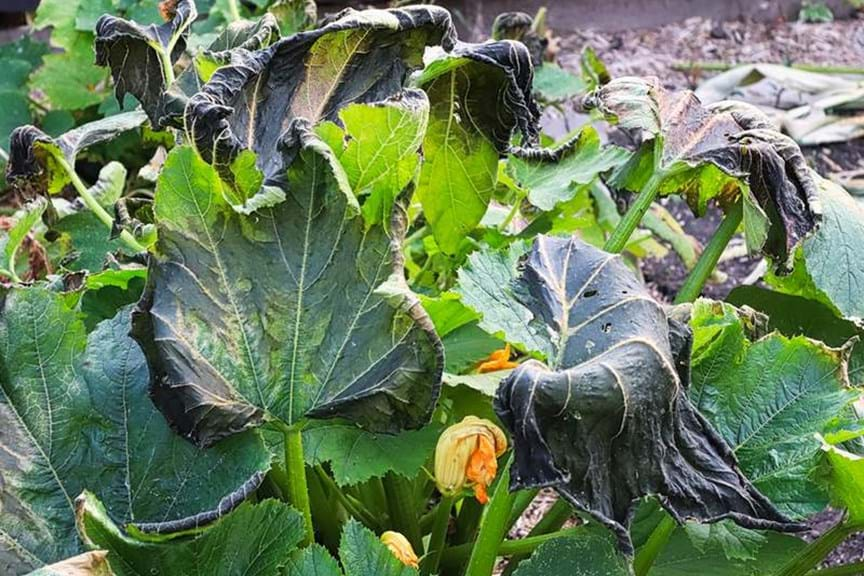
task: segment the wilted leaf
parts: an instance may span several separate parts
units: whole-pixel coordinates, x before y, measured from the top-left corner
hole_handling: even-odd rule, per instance
[[[585,530],[584,533],[555,539],[543,544],[532,553],[530,559],[519,564],[514,576],[629,576],[631,572],[628,563],[615,548],[614,541],[595,530]]]
[[[4,573],[17,574],[76,553],[81,548],[74,530],[73,496],[85,488],[102,496],[114,517],[123,522],[155,522],[172,521],[212,509],[252,475],[269,467],[269,457],[260,439],[253,434],[241,435],[204,452],[173,433],[147,398],[149,377],[143,354],[129,336],[129,309],[101,323],[88,335],[79,313],[70,307],[69,298],[38,286],[7,291],[0,326],[0,388],[0,436],[11,457],[0,461],[0,474],[4,479],[0,492],[5,511],[0,517],[0,566]]]
[[[21,126],[12,133],[9,158],[6,175],[10,184],[21,189],[29,196],[57,194],[70,182],[69,172],[74,166],[78,153],[91,146],[111,139],[124,132],[139,128],[147,118],[143,113],[137,111],[120,114],[85,124],[70,131],[57,138],[52,138],[34,126]]]
[[[206,573],[212,576],[232,576],[238,574],[249,576],[273,576],[285,562],[288,556],[302,539],[304,532],[302,516],[286,504],[273,500],[266,500],[256,504],[244,503],[196,536],[151,543],[139,541],[123,533],[107,514],[103,505],[89,491],[76,498],[76,523],[82,538],[90,545],[108,551],[108,561],[116,576],[139,576],[143,574],[185,574]]]
[[[621,258],[589,246],[574,238],[564,239],[539,236],[529,254],[510,270],[511,278],[491,277],[480,285],[487,290],[503,285],[506,291],[496,308],[506,305],[523,318],[522,324],[539,342],[547,363],[531,360],[523,363],[501,384],[496,399],[496,411],[512,434],[515,454],[511,475],[512,489],[551,486],[576,507],[589,513],[616,533],[623,551],[632,551],[627,528],[636,504],[645,495],[657,495],[666,509],[679,521],[687,518],[710,522],[730,518],[743,525],[784,530],[796,529],[741,475],[731,450],[688,400],[690,333],[684,325],[668,320],[662,307],[652,299]],[[490,305],[481,305],[485,322],[495,322]],[[507,334],[510,324],[499,327]]]
[[[419,430],[405,431],[397,435],[373,434],[350,424],[328,423],[306,427],[303,431],[303,439],[306,462],[311,465],[329,462],[335,481],[341,485],[351,485],[363,482],[374,477],[383,477],[387,472],[391,471],[406,477],[413,477],[432,455],[440,432],[438,427],[430,425]]]
[[[592,183],[601,173],[609,171],[626,161],[630,154],[627,150],[613,145],[601,146],[600,136],[593,127],[587,126],[582,129],[578,135],[562,146],[553,150],[549,149],[515,149],[508,162],[507,169],[520,186],[528,191],[528,200],[535,206],[543,210],[552,210],[556,204],[572,199],[579,186],[586,186]]]
[[[420,427],[429,417],[438,392],[443,361],[439,341],[417,299],[407,288],[402,271],[401,241],[404,230],[404,208],[395,209],[391,239],[380,226],[366,230],[345,174],[329,148],[302,125],[296,125],[287,153],[295,157],[285,177],[286,201],[248,216],[238,214],[226,203],[219,174],[189,147],[177,148],[169,155],[158,183],[154,210],[159,237],[150,271],[151,289],[142,302],[134,334],[146,351],[155,380],[153,396],[174,426],[204,445],[274,417],[290,426],[306,417],[344,417],[376,432]]]
[[[822,213],[816,183],[799,148],[791,139],[775,130],[765,116],[754,107],[741,103],[719,103],[711,108],[705,108],[691,91],[669,93],[662,88],[658,79],[624,78],[614,79],[586,97],[585,106],[597,109],[620,127],[636,131],[647,141],[638,153],[613,176],[611,184],[636,192],[652,186],[664,194],[682,194],[695,213],[703,214],[709,201],[715,200],[723,207],[729,207],[741,195],[755,200],[770,224],[763,246],[755,246],[784,266],[797,245],[816,225]]]
[[[4,235],[0,236],[0,248],[4,257],[3,268],[8,275],[14,275],[16,272],[15,267],[17,253],[23,241],[32,228],[41,217],[47,206],[47,201],[40,198],[25,206],[18,216],[14,224]]]
[[[106,559],[107,552],[103,551],[92,551],[46,566],[28,574],[28,576],[115,576],[110,568]]]
[[[265,48],[280,38],[279,26],[274,15],[266,14],[262,17],[254,21],[243,20],[230,23],[211,44],[207,49],[200,52],[195,58],[195,66],[199,79],[204,82],[209,81],[217,68],[230,63],[232,50],[239,49],[253,51]]]
[[[861,498],[862,490],[864,490],[864,457],[849,452],[839,447],[827,443],[820,437],[816,437],[820,442],[827,462],[823,466],[820,479],[830,495],[832,504],[836,507],[846,509],[848,516],[846,521],[850,523],[864,523],[864,503]]]
[[[831,348],[819,342],[800,337],[790,338],[774,333],[752,342],[748,339],[747,318],[740,317],[731,305],[701,300],[694,305],[690,322],[693,332],[691,400],[732,448],[742,469],[757,488],[785,513],[800,518],[819,512],[827,503],[826,495],[812,477],[820,457],[820,444],[813,436],[835,425],[858,395],[848,387],[846,368],[848,350]]]
[[[132,94],[139,101],[154,127],[161,127],[170,106],[170,98],[164,98],[166,90],[174,81],[173,65],[184,51],[189,27],[198,15],[194,0],[178,0],[164,3],[168,7],[170,19],[161,25],[151,24],[145,25],[106,14],[97,21],[95,47],[97,65],[110,67],[115,86],[116,99],[122,104],[126,94]]]
[[[431,107],[428,128],[423,144],[424,159],[418,186],[418,196],[426,218],[442,251],[448,254],[457,253],[460,242],[480,223],[486,211],[497,181],[499,156],[508,151],[514,130],[518,129],[526,146],[535,144],[538,136],[537,122],[539,113],[532,97],[533,69],[528,52],[523,45],[512,41],[501,41],[475,45],[459,43],[452,53],[431,62],[413,82],[428,94]]]
[[[335,120],[340,110],[348,104],[377,102],[401,93],[407,73],[420,67],[425,46],[437,44],[452,45],[455,33],[448,11],[435,6],[416,6],[403,9],[385,10],[343,11],[338,19],[316,30],[286,38],[261,51],[252,53],[237,51],[232,64],[218,69],[207,84],[191,100],[187,110],[186,125],[197,149],[205,160],[217,165],[226,181],[232,179],[226,170],[242,150],[250,149],[257,155],[259,167],[268,178],[282,172],[282,156],[279,150],[280,140],[294,119],[303,118],[314,124],[321,120]]]

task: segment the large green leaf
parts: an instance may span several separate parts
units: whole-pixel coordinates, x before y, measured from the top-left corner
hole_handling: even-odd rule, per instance
[[[450,254],[457,253],[461,240],[479,224],[485,213],[497,181],[499,155],[508,151],[514,129],[519,128],[526,146],[536,143],[538,111],[531,95],[533,69],[528,51],[522,44],[510,40],[474,45],[460,44],[452,53],[430,63],[414,81],[415,85],[424,89],[429,97],[431,107],[428,128],[423,144],[424,159],[418,187],[418,196],[441,251]]]
[[[514,576],[629,576],[631,572],[627,562],[616,549],[613,541],[595,530],[587,530],[577,535],[554,539],[542,545],[533,552],[529,560],[520,563]]]
[[[95,52],[97,65],[109,67],[114,80],[116,96],[121,105],[127,93],[133,95],[141,103],[153,126],[160,127],[170,105],[164,97],[167,89],[174,81],[173,65],[184,52],[189,28],[198,15],[194,0],[178,0],[164,3],[168,18],[165,23],[144,25],[107,14],[101,17],[96,24]]]
[[[318,132],[330,131],[327,140],[340,160],[353,190],[358,197],[367,196],[362,206],[362,211],[369,225],[389,222],[393,205],[398,194],[415,178],[419,161],[419,149],[426,131],[429,111],[428,100],[423,92],[415,90],[407,90],[393,98],[376,104],[353,104],[342,109],[338,114],[345,131],[334,124],[325,124]]]
[[[800,336],[790,338],[774,333],[752,342],[748,339],[747,318],[740,317],[731,305],[701,300],[694,305],[690,322],[694,335],[690,397],[693,403],[731,446],[742,469],[756,486],[785,513],[795,517],[803,517],[820,511],[827,503],[827,496],[812,477],[821,456],[820,442],[813,436],[835,425],[858,395],[848,387],[846,371],[848,349],[835,349]]]
[[[824,483],[830,495],[832,504],[839,508],[845,508],[847,512],[847,522],[859,524],[864,524],[864,503],[862,503],[861,495],[864,488],[864,457],[849,452],[839,447],[831,445],[822,440],[822,448],[825,454],[825,462],[821,470],[820,481]]]
[[[558,203],[570,200],[575,196],[578,187],[590,185],[601,173],[608,171],[623,163],[631,154],[624,149],[616,146],[601,146],[600,136],[593,127],[587,126],[581,130],[579,134],[561,147],[554,150],[534,149],[519,149],[509,158],[507,166],[509,172],[519,185],[528,191],[528,200],[535,206],[543,210],[552,210]]]
[[[849,195],[844,189],[830,181],[817,177],[819,193],[824,210],[824,217],[818,229],[806,239],[796,254],[793,272],[787,276],[770,275],[767,279],[769,284],[780,291],[820,301],[829,306],[842,318],[859,323],[864,319],[864,302],[858,288],[864,280],[864,262],[860,256],[864,240],[864,207]]]
[[[797,144],[774,129],[768,118],[757,109],[744,103],[720,103],[711,108],[704,107],[691,91],[668,93],[656,78],[648,79],[626,77],[615,79],[591,93],[585,100],[586,107],[596,108],[612,121],[625,128],[645,136],[646,142],[638,153],[613,176],[612,184],[638,193],[650,184],[657,187],[661,193],[683,195],[695,213],[703,214],[710,200],[728,208],[742,194],[754,210],[748,211],[751,218],[758,216],[762,223],[744,228],[753,231],[767,227],[767,235],[759,235],[762,245],[751,239],[750,244],[775,258],[784,267],[795,247],[816,225],[821,214],[816,183]]]
[[[306,462],[311,465],[329,462],[335,481],[341,485],[351,485],[363,482],[374,477],[383,477],[387,472],[391,471],[406,477],[414,477],[432,455],[441,430],[438,426],[429,425],[419,430],[409,430],[396,435],[374,434],[349,424],[327,423],[308,427],[303,432],[304,451]]]
[[[568,501],[614,531],[623,550],[632,551],[628,529],[634,509],[642,497],[656,494],[665,508],[679,521],[688,518],[711,522],[730,517],[742,525],[787,530],[801,528],[788,522],[740,472],[731,450],[682,393],[689,385],[690,332],[684,325],[668,319],[663,308],[653,300],[619,255],[608,254],[573,238],[538,237],[528,255],[502,262],[491,274],[475,274],[473,287],[460,286],[464,301],[484,314],[483,323],[498,324],[508,340],[521,341],[526,333],[536,341],[547,362],[525,361],[502,382],[495,399],[496,412],[512,434],[515,455],[510,477],[512,489],[552,486]],[[506,306],[521,322],[498,322],[496,311]]]
[[[158,182],[154,209],[159,238],[150,272],[150,288],[136,322],[135,335],[144,348],[155,378],[154,399],[175,426],[203,445],[274,418],[289,426],[307,417],[344,417],[372,430],[394,432],[423,425],[428,419],[439,390],[443,361],[440,343],[416,296],[408,290],[402,272],[401,241],[404,230],[404,208],[395,209],[391,237],[379,226],[366,230],[344,172],[329,148],[300,123],[293,128],[293,145],[285,152],[295,158],[285,176],[286,201],[248,216],[236,213],[225,200],[223,184],[215,168],[203,161],[191,147],[180,147],[170,153]]]
[[[74,531],[73,497],[85,488],[99,494],[119,521],[157,523],[179,520],[212,509],[254,474],[269,467],[269,456],[257,435],[245,433],[204,452],[173,433],[147,398],[149,376],[142,352],[128,336],[130,325],[128,308],[87,334],[80,314],[70,307],[71,295],[56,294],[41,286],[14,289],[6,293],[0,325],[0,431],[9,457],[0,461],[2,513],[0,517],[0,570],[5,574],[18,574],[75,553],[80,547]]]
[[[249,576],[273,576],[287,562],[289,555],[303,538],[304,530],[302,516],[284,503],[269,499],[256,504],[244,503],[196,536],[149,543],[140,541],[123,533],[107,514],[105,508],[92,494],[86,492],[76,499],[77,525],[82,537],[89,545],[108,552],[108,561],[116,576],[131,576],[205,573],[214,576],[232,576],[238,574]]]
[[[198,151],[206,161],[217,164],[225,180],[231,181],[230,166],[243,150],[252,150],[257,155],[259,167],[268,178],[282,172],[282,157],[279,151],[280,141],[294,118],[304,118],[313,123],[323,120],[336,120],[339,112],[345,105],[379,102],[401,93],[407,74],[421,66],[425,46],[441,44],[448,48],[454,43],[455,33],[448,11],[436,6],[414,6],[403,9],[384,10],[342,11],[339,18],[318,29],[286,38],[263,50],[252,52],[237,51],[231,65],[218,69],[199,93],[192,97],[186,113],[186,126]]]

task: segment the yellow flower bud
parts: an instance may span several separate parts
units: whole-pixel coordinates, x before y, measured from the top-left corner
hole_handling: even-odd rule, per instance
[[[440,437],[435,451],[435,473],[436,483],[440,492],[445,495],[451,496],[459,493],[466,487],[473,488],[477,500],[484,505],[488,500],[486,490],[497,474],[497,458],[507,450],[507,440],[502,430],[490,421],[472,416],[467,416],[462,421],[447,428]]]
[[[480,363],[477,368],[478,373],[485,373],[502,370],[512,369],[518,367],[518,363],[510,361],[511,353],[510,344],[506,344],[505,348],[492,352],[489,357]]]
[[[419,560],[407,538],[399,532],[391,531],[386,531],[380,536],[380,540],[392,553],[397,559],[405,565],[415,568],[419,568]]]

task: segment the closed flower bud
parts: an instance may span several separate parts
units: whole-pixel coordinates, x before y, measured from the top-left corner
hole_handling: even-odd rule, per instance
[[[465,488],[473,488],[477,500],[482,504],[488,503],[487,488],[497,475],[497,458],[507,450],[507,440],[502,430],[490,421],[472,416],[467,416],[462,421],[447,428],[440,437],[435,451],[435,476],[438,489],[442,494],[450,496],[456,495]]]
[[[399,532],[391,531],[386,531],[380,536],[380,540],[392,553],[400,562],[407,566],[418,568],[418,562],[419,560],[407,538]]]

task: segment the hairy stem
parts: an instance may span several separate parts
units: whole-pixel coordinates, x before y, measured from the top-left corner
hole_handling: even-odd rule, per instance
[[[743,218],[743,200],[736,203],[724,218],[707,245],[675,298],[674,304],[681,304],[694,301],[699,297],[706,281],[712,274],[723,252],[737,230]]]
[[[819,564],[827,555],[844,541],[849,535],[864,528],[861,524],[848,522],[844,520],[837,524],[790,559],[774,574],[778,576],[805,576]]]
[[[807,576],[859,576],[864,573],[864,561],[850,564],[829,567],[818,570],[813,570],[807,573]]]
[[[407,479],[390,471],[383,479],[383,486],[392,527],[406,537],[414,550],[421,550],[422,541],[416,509],[416,505],[411,482]]]
[[[538,547],[548,541],[563,537],[570,537],[579,535],[579,528],[570,528],[550,533],[534,536],[528,536],[520,539],[504,540],[499,547],[497,556],[514,556],[527,557]],[[472,548],[472,542],[447,548],[441,565],[445,568],[452,568],[457,566],[467,558]]]
[[[91,194],[74,169],[61,154],[54,154],[53,157],[56,161],[66,172],[77,192],[86,206],[96,215],[98,219],[110,229],[113,227],[113,219],[108,213]],[[119,238],[134,252],[145,252],[146,248],[139,243],[128,231],[122,230]]]
[[[514,495],[509,492],[510,476],[510,467],[512,460],[512,453],[502,467],[503,471],[500,476],[481,520],[478,533],[466,572],[466,576],[490,576],[493,571],[500,546],[508,530],[507,524],[513,504]]]
[[[662,519],[652,532],[644,545],[640,548],[635,557],[633,565],[635,576],[644,576],[648,574],[656,559],[667,544],[677,525],[674,519],[669,514],[665,513]]]
[[[302,435],[300,427],[292,426],[284,429],[285,449],[285,466],[289,484],[287,493],[289,503],[303,515],[306,532],[301,545],[305,546],[314,542],[314,533],[305,467],[305,461],[303,452]]]
[[[566,522],[573,516],[574,512],[572,506],[564,500],[559,498],[546,512],[541,519],[532,529],[528,534],[528,537],[534,537],[541,536],[559,531]],[[514,553],[504,573],[507,576],[513,573],[516,569],[521,561],[527,558],[527,554]]]
[[[427,552],[421,565],[421,576],[427,576],[438,573],[439,564],[444,550],[450,519],[450,514],[456,497],[443,495],[438,505],[431,533]]]
[[[636,229],[658,194],[661,183],[668,175],[663,171],[657,170],[639,193],[635,200],[607,240],[603,248],[606,252],[619,253],[624,249],[633,233]]]

